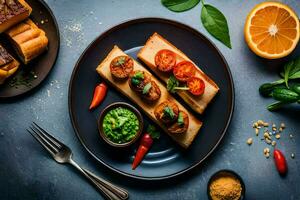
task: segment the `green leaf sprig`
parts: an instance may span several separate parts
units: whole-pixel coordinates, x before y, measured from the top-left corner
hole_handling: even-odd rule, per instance
[[[178,116],[177,122],[180,126],[184,125],[184,120],[182,112],[180,112]]]
[[[189,90],[189,88],[184,86],[181,86],[180,88],[180,82],[174,77],[176,76],[171,75],[167,82],[167,89],[169,92],[174,93],[177,91],[175,90]]]
[[[300,57],[294,60],[290,61],[284,65],[284,67],[280,74],[282,78],[274,82],[262,84],[259,89],[259,91],[262,96],[269,97],[273,97],[273,98],[278,101],[269,105],[268,105],[267,109],[271,111],[272,111],[276,110],[280,108],[284,105],[292,103],[300,103],[300,83],[296,81],[298,80],[296,79],[300,79]],[[289,82],[293,81],[293,83]]]
[[[147,133],[150,134],[153,139],[159,139],[160,137],[160,133],[156,128],[155,126],[151,125],[150,124],[147,128]]]
[[[215,7],[211,5],[207,4],[204,3],[204,0],[201,0],[202,5],[201,16],[201,21],[206,30],[214,37],[220,41],[229,48],[232,48],[229,31],[228,24],[226,18],[220,10],[219,10]],[[174,12],[183,12],[193,8],[194,7],[201,1],[199,0],[161,0],[162,5],[163,5],[170,10]]]
[[[147,94],[151,88],[152,86],[151,82],[147,83],[143,89],[142,94]]]
[[[161,3],[170,10],[176,12],[181,12],[189,10],[196,6],[200,1],[201,0],[161,0]]]
[[[172,119],[174,119],[175,115],[173,111],[173,109],[168,106],[166,106],[163,110],[163,114],[169,118]]]

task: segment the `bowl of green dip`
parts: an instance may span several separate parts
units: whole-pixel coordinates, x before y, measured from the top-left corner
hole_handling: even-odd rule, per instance
[[[124,102],[118,102],[111,104],[104,109],[101,113],[98,122],[98,128],[101,136],[105,142],[112,146],[117,147],[126,147],[134,143],[138,139],[141,134],[143,130],[143,118],[140,112],[136,108],[129,104]]]

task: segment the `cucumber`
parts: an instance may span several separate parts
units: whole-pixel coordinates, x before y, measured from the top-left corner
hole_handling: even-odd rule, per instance
[[[272,95],[274,99],[285,103],[291,103],[295,102],[300,99],[300,98],[299,94],[291,90],[287,89],[279,88],[277,88],[273,90]]]
[[[261,85],[259,89],[260,94],[265,97],[269,97],[272,96],[272,93],[274,89],[279,88],[286,88],[286,86],[282,84],[281,85],[270,83],[266,83],[262,85]]]

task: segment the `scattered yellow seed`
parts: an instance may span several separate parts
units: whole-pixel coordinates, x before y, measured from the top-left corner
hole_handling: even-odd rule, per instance
[[[253,143],[253,139],[251,138],[250,137],[247,141],[247,144],[250,145]]]
[[[44,20],[41,20],[41,24],[44,24]]]
[[[259,127],[258,126],[258,123],[256,121],[253,126],[255,128]]]
[[[285,128],[285,124],[283,123],[282,122],[280,126],[283,130]]]
[[[260,129],[256,128],[255,129],[256,136],[258,136],[259,132],[259,130]]]
[[[265,123],[261,120],[258,120],[257,122],[259,126],[263,125]]]
[[[276,141],[272,141],[271,145],[274,146],[276,145]]]
[[[265,138],[270,139],[271,139],[271,138],[268,132],[264,132],[264,138],[267,139]]]
[[[267,144],[271,144],[272,141],[268,138],[265,139],[265,140]]]
[[[280,139],[280,134],[276,134],[275,137],[276,139]]]
[[[270,124],[266,122],[262,125],[265,127],[268,127],[269,125]]]
[[[278,131],[281,132],[283,131],[283,128],[281,126]]]
[[[278,129],[276,127],[272,127],[272,130],[275,131]]]
[[[270,149],[269,148],[265,148],[263,151],[266,158],[269,158],[270,154]]]
[[[271,152],[270,151],[270,149],[269,148],[265,148],[264,150],[264,154]]]

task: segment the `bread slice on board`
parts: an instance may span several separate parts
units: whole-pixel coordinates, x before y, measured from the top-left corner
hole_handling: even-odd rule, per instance
[[[142,60],[163,82],[167,83],[168,77],[169,79],[170,74],[163,73],[159,71],[156,67],[155,62],[155,56],[157,52],[163,49],[167,49],[172,51],[176,53],[176,63],[186,60],[191,62],[197,66],[194,62],[189,59],[186,55],[165,39],[160,35],[158,33],[154,33],[148,40],[142,49],[138,52],[138,58]],[[197,71],[196,76],[204,80],[205,84],[205,90],[204,94],[200,96],[196,96],[192,95],[189,91],[178,90],[177,93],[192,109],[198,113],[202,114],[207,106],[218,92],[219,88],[216,83],[212,80],[198,67],[199,70]]]
[[[24,20],[29,17],[32,11],[32,8],[23,0],[12,0],[6,1],[8,0],[3,0],[1,1],[0,2],[0,33],[1,33],[18,23]]]
[[[16,72],[20,65],[18,61],[11,56],[1,44],[0,45],[0,85],[4,83],[4,81]]]
[[[159,126],[173,139],[180,145],[185,148],[188,148],[198,133],[203,123],[197,119],[191,112],[186,109],[175,99],[169,94],[165,87],[160,81],[153,77],[153,79],[159,87],[161,91],[161,96],[159,100],[152,104],[147,103],[140,98],[140,96],[129,87],[128,80],[124,81],[116,81],[112,76],[110,72],[110,64],[113,59],[118,56],[126,55],[118,46],[114,46],[114,47],[104,60],[100,63],[96,70],[102,78],[124,95],[128,97],[134,104],[139,106],[143,110],[145,114],[149,117]],[[155,118],[154,111],[155,107],[161,103],[168,100],[175,102],[179,107],[179,109],[184,111],[188,113],[189,119],[189,127],[186,133],[180,134],[172,134],[168,132],[164,125]],[[151,74],[146,68],[134,60],[134,70],[142,70],[147,72]]]
[[[48,43],[48,39],[46,36],[45,32],[41,29],[37,27],[37,25],[31,20],[29,19],[22,22],[5,32],[13,43],[16,50],[20,58],[24,64],[28,64],[31,60],[35,58],[45,51],[47,48]]]

